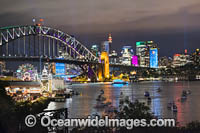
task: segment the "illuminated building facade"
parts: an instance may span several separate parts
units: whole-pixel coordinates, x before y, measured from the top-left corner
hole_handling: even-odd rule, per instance
[[[112,51],[111,45],[112,43],[112,36],[110,32],[109,34],[108,40],[109,44],[109,53],[113,52]]]
[[[2,74],[5,70],[6,66],[5,68],[5,62],[0,62],[0,75],[2,75]]]
[[[196,49],[194,53],[192,53],[190,57],[190,61],[195,65],[200,65],[200,53],[199,49]]]
[[[131,65],[131,60],[134,53],[132,47],[133,46],[123,46],[121,53],[122,55],[121,60],[121,64],[126,65]]]
[[[136,55],[138,56],[139,66],[142,67],[150,67],[150,49],[153,48],[157,48],[158,50],[157,45],[158,44],[156,44],[152,41],[138,41],[140,42],[136,42]]]
[[[161,57],[159,60],[159,68],[164,68],[171,67],[173,59],[170,57],[163,56],[165,57]]]
[[[119,59],[116,51],[114,49],[109,56],[109,60],[111,64],[114,64],[119,63]]]
[[[107,41],[105,41],[101,43],[101,52],[107,52],[109,56],[109,42]]]
[[[63,63],[55,63],[55,69],[56,75],[65,75],[65,64]]]
[[[92,45],[91,50],[92,53],[98,57],[99,57],[100,54],[99,47],[98,45]]]
[[[158,49],[156,48],[150,48],[150,68],[158,68]]]
[[[190,60],[190,56],[185,54],[175,54],[173,57],[172,67],[177,67],[187,65],[185,64],[192,62]]]
[[[194,64],[195,65],[200,65],[200,53],[199,49],[195,49],[197,50],[193,53],[192,57],[191,57]]]
[[[145,61],[146,53],[147,53],[147,49],[146,42],[142,41],[138,42],[136,42],[136,55],[138,56],[139,64],[140,67],[145,67],[147,65]]]
[[[138,62],[138,56],[134,55],[133,57],[132,55],[132,65],[137,67],[139,65]]]

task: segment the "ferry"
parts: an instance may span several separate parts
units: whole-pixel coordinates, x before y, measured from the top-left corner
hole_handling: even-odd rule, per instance
[[[116,80],[113,80],[112,84],[129,84],[127,83],[129,82],[118,79],[114,79]]]
[[[145,97],[149,97],[150,95],[148,91],[145,91],[144,94]]]

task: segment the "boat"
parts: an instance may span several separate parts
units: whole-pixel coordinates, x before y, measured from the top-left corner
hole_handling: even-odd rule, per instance
[[[149,104],[151,101],[151,97],[148,97],[147,99]]]
[[[104,94],[104,90],[102,89],[100,90],[101,94]]]
[[[113,113],[118,109],[112,105],[110,105],[105,108],[105,112],[106,114],[111,113]]]
[[[108,106],[112,104],[111,102],[106,102],[105,105]]]
[[[157,92],[161,92],[162,90],[161,91],[160,86],[157,90]]]
[[[188,99],[187,98],[187,92],[185,90],[182,92],[181,99],[182,100]]]
[[[101,102],[97,102],[97,105],[96,103],[95,108],[100,109],[105,108],[107,105],[105,103]]]
[[[128,84],[128,82],[118,79],[114,79],[116,80],[113,80],[112,84]]]
[[[168,103],[167,108],[170,109],[171,109],[172,103],[170,103],[172,102]]]
[[[174,103],[171,107],[171,109],[173,112],[177,112],[177,107]]]
[[[124,102],[125,98],[123,94],[123,92],[120,92],[119,102],[122,103]]]
[[[101,93],[96,100],[97,101],[105,101],[106,99],[104,96],[103,97]]]
[[[148,91],[145,91],[144,94],[145,97],[149,97],[150,95]]]
[[[175,104],[173,100],[171,103],[170,101],[167,105],[167,108],[170,109],[171,109],[174,104]]]
[[[191,92],[192,91],[188,90],[186,91],[187,95],[191,94]]]
[[[73,92],[73,90],[69,88],[65,88],[64,91],[65,94],[69,94]]]
[[[51,101],[58,102],[65,102],[66,100],[66,96],[63,94],[56,94],[54,98],[53,96],[51,99]]]

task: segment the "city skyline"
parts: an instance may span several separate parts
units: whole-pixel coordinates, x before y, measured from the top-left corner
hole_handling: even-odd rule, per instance
[[[82,2],[65,0],[55,1],[38,1],[34,2],[30,1],[22,1],[16,2],[10,1],[3,1],[0,6],[1,12],[0,14],[1,18],[0,27],[14,25],[22,25],[33,24],[31,19],[35,18],[38,19],[43,17],[45,25],[59,29],[71,35],[73,35],[80,41],[89,48],[94,44],[99,44],[103,41],[106,41],[109,33],[112,33],[113,40],[113,44],[112,48],[120,52],[123,45],[131,45],[135,50],[135,43],[138,41],[143,41],[152,40],[156,42],[160,48],[159,55],[162,56],[172,56],[176,53],[179,53],[187,49],[189,53],[198,47],[198,41],[199,43],[198,34],[200,33],[199,28],[198,17],[200,13],[199,7],[200,3],[198,0],[193,0],[189,1],[185,0],[155,1],[150,0],[149,2],[139,1],[130,1],[122,2],[119,0],[115,1],[111,0],[107,1],[105,0],[96,2],[89,0]]]

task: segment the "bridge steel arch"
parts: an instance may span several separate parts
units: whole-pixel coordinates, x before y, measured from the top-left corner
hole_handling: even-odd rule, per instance
[[[64,52],[68,53],[73,59],[79,60],[83,60],[83,59],[89,62],[98,62],[98,58],[91,52],[82,44],[77,40],[73,37],[59,30],[52,28],[44,26],[29,25],[27,26],[13,26],[0,28],[0,47],[4,45],[8,45],[8,43],[20,38],[33,35],[34,36],[39,35],[37,36],[42,36],[56,40],[64,44],[65,48]],[[24,53],[26,52],[25,49],[25,40],[24,43]]]

